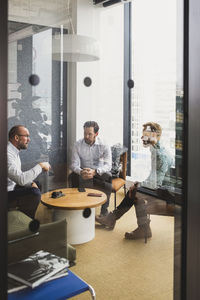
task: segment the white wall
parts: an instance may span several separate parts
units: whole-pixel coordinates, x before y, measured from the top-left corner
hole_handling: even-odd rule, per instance
[[[100,136],[104,138],[110,145],[123,141],[123,29],[123,5],[118,6],[107,9],[93,7],[88,0],[79,0],[77,12],[77,33],[90,36],[95,37],[99,40],[101,48],[101,56],[99,61],[85,63],[77,63],[76,86],[76,139],[83,137],[83,123],[88,120],[94,120],[98,122],[100,127]],[[86,76],[92,77],[92,85],[89,87],[85,87],[83,81]]]
[[[123,141],[123,29],[123,5],[119,5],[106,8],[95,7],[92,0],[71,0],[72,16],[75,30],[79,34],[95,37],[100,41],[101,49],[101,55],[100,60],[95,62],[73,63],[68,64],[68,136],[68,147],[70,148],[73,142],[83,135],[82,127],[84,122],[88,120],[96,120],[100,126],[100,135],[107,140],[110,145]],[[31,0],[29,1],[9,0],[9,19],[15,21],[26,22],[32,24],[39,24],[53,26],[64,25],[65,27],[69,25],[66,8],[67,0]],[[92,77],[92,86],[88,87],[84,86],[83,81],[86,76]]]

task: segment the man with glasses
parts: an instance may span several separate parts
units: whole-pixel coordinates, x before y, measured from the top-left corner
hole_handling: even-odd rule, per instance
[[[42,162],[38,164],[29,170],[24,172],[21,169],[21,160],[19,154],[20,150],[26,150],[30,141],[30,137],[28,129],[22,125],[18,125],[11,128],[9,132],[9,139],[7,149],[8,171],[8,187],[7,185],[8,193],[8,208],[16,208],[23,212],[30,217],[34,218],[37,208],[40,202],[41,196],[39,183],[33,182],[39,174],[43,171],[49,171],[50,167],[49,162]]]

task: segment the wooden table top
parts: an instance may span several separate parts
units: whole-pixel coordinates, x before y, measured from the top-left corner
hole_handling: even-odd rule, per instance
[[[77,188],[65,188],[63,189],[59,189],[45,193],[41,195],[41,201],[44,205],[55,208],[61,208],[71,210],[77,210],[96,207],[106,202],[107,198],[106,194],[98,190],[85,188],[85,192],[79,192]],[[51,198],[52,192],[58,192],[61,191],[65,195],[59,198]],[[88,193],[95,193],[102,194],[102,196],[101,197],[89,196],[88,197]]]

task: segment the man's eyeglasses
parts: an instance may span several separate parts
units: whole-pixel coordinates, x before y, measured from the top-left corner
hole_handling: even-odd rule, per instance
[[[27,138],[30,138],[30,135],[16,134],[19,136],[23,136]]]

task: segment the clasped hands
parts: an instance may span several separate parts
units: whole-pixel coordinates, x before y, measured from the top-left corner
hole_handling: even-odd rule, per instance
[[[80,173],[82,178],[85,180],[90,179],[92,179],[96,174],[96,170],[89,168],[86,168],[82,169]]]

